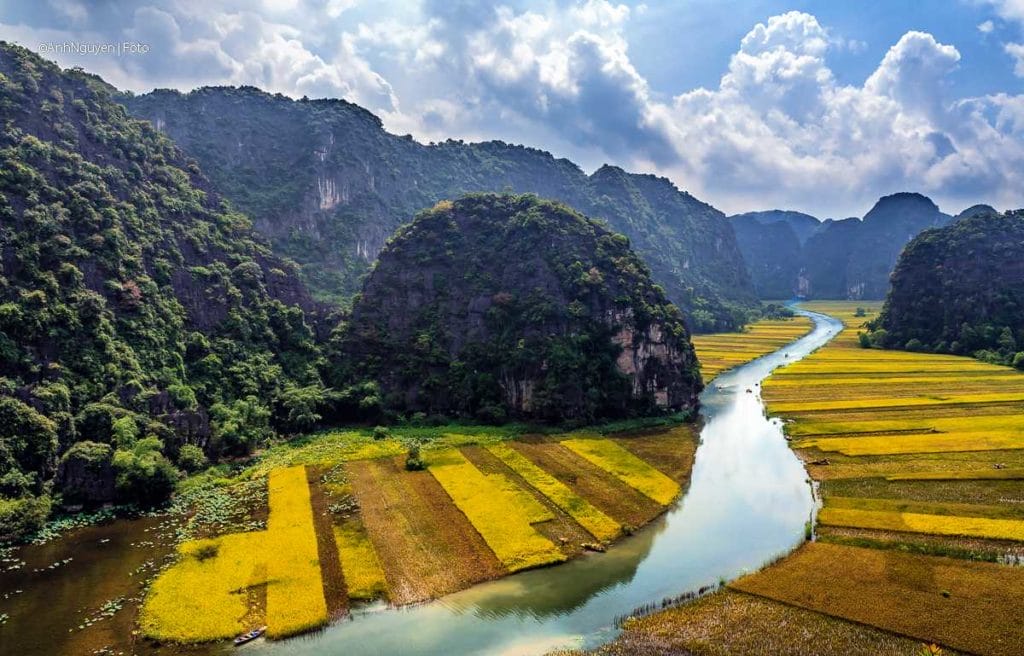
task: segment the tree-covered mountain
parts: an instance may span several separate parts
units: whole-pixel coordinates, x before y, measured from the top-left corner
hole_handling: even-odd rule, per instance
[[[29,530],[47,514],[51,492],[63,492],[65,501],[151,500],[167,493],[177,473],[171,461],[190,467],[207,455],[243,451],[272,428],[303,429],[308,418],[301,391],[319,386],[319,353],[309,315],[317,308],[297,276],[295,265],[276,257],[254,234],[246,217],[228,207],[176,146],[147,122],[131,118],[100,79],[75,70],[65,71],[20,47],[0,42],[0,313],[0,538]]]
[[[627,236],[669,298],[683,309],[692,327],[701,330],[725,330],[741,325],[756,299],[733,234],[722,213],[677,189],[667,179],[631,174],[607,165],[589,176],[571,162],[534,149],[499,142],[471,143],[452,141],[428,145],[387,133],[376,115],[343,100],[295,100],[250,88],[202,88],[187,94],[163,90],[136,97],[125,96],[120,99],[137,117],[148,119],[197,160],[216,186],[254,219],[255,227],[270,239],[278,251],[300,262],[305,280],[320,298],[343,303],[359,289],[360,281],[390,234],[424,207],[469,192],[527,192],[559,200]]]
[[[901,250],[908,241],[923,230],[948,224],[952,219],[925,196],[914,193],[897,193],[880,199],[862,219],[827,220],[820,222],[808,215],[783,211],[755,212],[731,217],[741,252],[749,267],[755,288],[762,298],[785,298],[794,294],[815,298],[854,299],[882,299],[889,289],[889,278]]]
[[[647,267],[630,248],[628,239],[562,205],[530,195],[482,194],[441,202],[401,229],[384,248],[347,320],[336,336],[331,368],[337,387],[351,387],[364,382],[380,387],[384,407],[391,411],[454,414],[490,421],[518,418],[580,422],[694,407],[701,383],[698,365],[680,312],[651,279]]]
[[[885,347],[971,355],[990,361],[1024,367],[1024,211],[1020,210],[1000,215],[984,207],[944,228],[923,231],[906,247],[892,276],[892,287],[882,311],[866,341]]]
[[[786,299],[792,297],[797,290],[797,284],[804,264],[803,245],[822,225],[817,218],[797,212],[773,210],[741,214],[730,217],[740,250],[748,267],[756,293],[760,299]]]

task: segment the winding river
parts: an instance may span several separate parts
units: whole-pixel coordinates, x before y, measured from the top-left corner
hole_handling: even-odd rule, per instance
[[[786,444],[780,420],[767,418],[760,395],[760,382],[778,367],[802,358],[831,340],[842,328],[840,321],[822,314],[798,311],[815,322],[812,332],[778,351],[718,376],[701,396],[703,427],[688,491],[665,515],[604,553],[590,555],[556,567],[530,571],[479,585],[426,604],[404,609],[386,609],[383,605],[364,609],[316,634],[276,643],[252,645],[251,654],[299,656],[407,654],[413,655],[462,654],[542,654],[559,647],[593,647],[615,637],[614,619],[642,605],[737,577],[798,546],[815,508],[805,469]]]

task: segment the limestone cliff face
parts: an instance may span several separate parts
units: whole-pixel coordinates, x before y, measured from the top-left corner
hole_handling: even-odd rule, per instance
[[[496,420],[518,417],[549,421],[584,420],[693,408],[701,385],[696,359],[680,313],[650,279],[645,266],[630,249],[627,240],[562,205],[531,196],[476,195],[440,204],[400,230],[383,251],[339,337],[336,358],[340,384],[368,378],[380,384],[388,407],[396,411],[454,414]]]

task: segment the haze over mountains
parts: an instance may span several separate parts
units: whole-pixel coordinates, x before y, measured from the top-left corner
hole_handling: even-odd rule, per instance
[[[890,275],[904,246],[924,229],[949,225],[955,218],[944,213],[928,198],[920,194],[904,192],[882,197],[864,217],[822,221],[802,213],[776,210],[746,213],[730,217],[740,249],[747,264],[759,298],[784,299],[796,295],[807,298],[850,299],[883,299],[888,291]],[[981,212],[994,213],[994,209],[986,205],[975,205],[961,213],[957,218]]]

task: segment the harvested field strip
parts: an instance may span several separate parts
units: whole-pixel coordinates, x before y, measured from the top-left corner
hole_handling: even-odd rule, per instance
[[[639,491],[661,505],[668,505],[677,497],[681,490],[679,484],[611,440],[582,438],[565,440],[561,444],[597,466],[607,471],[628,485]]]
[[[158,576],[151,585],[140,614],[140,625],[145,636],[153,639],[189,643],[231,638],[250,628],[245,622],[250,611],[247,589],[266,581],[266,568],[261,559],[253,556],[261,552],[263,532],[231,534],[216,538],[183,542],[178,548],[178,561]]]
[[[682,485],[688,482],[692,470],[697,443],[697,439],[693,427],[688,425],[674,428],[672,430],[654,435],[622,437],[615,440],[618,444]]]
[[[827,481],[877,478],[881,480],[888,476],[929,472],[946,472],[990,470],[997,471],[995,465],[1009,469],[1024,469],[1024,450],[953,452],[875,456],[847,456],[827,451],[828,465],[804,464],[815,480]],[[804,460],[815,460],[826,452],[815,450],[805,450],[802,455]]]
[[[553,515],[531,496],[502,475],[485,475],[455,449],[428,452],[428,469],[481,535],[501,562],[510,572],[564,561],[567,557],[553,544],[531,525],[553,519]]]
[[[405,472],[400,459],[350,462],[347,466],[348,477],[361,510],[361,516],[369,538],[384,570],[391,601],[398,605],[423,601],[465,588],[474,583],[499,577],[505,573],[492,551],[462,513],[453,504],[444,490],[428,472]]]
[[[870,654],[874,656],[909,656],[920,651],[920,641],[762,597],[731,590],[723,590],[689,603],[648,616],[630,620],[625,624],[623,632],[613,643],[594,652],[602,656],[632,656],[638,654],[700,654],[704,656],[721,656],[783,654],[790,656],[820,656],[824,654]]]
[[[1024,480],[1024,469],[997,469],[992,468],[984,470],[921,472],[891,475],[886,477],[889,481],[921,481],[936,480],[940,481],[959,480]]]
[[[329,620],[322,585],[317,539],[314,529],[309,487],[304,466],[272,470],[268,479],[270,513],[267,530],[262,545],[266,552],[268,581],[267,590],[267,616],[268,636],[277,638],[292,635],[323,625]]]
[[[907,407],[934,405],[956,405],[967,406],[998,402],[1015,402],[1024,401],[1024,392],[1015,392],[1011,393],[996,393],[965,395],[953,395],[942,397],[873,398],[834,401],[830,400],[824,401],[770,402],[770,410],[774,413],[784,413],[790,411],[835,410],[844,409]]]
[[[459,449],[464,457],[482,473],[487,476],[495,475],[508,481],[512,487],[523,492],[543,507],[545,511],[551,518],[532,525],[535,530],[558,547],[568,559],[577,556],[584,552],[583,544],[595,543],[595,538],[567,513],[510,467],[484,447],[478,446],[470,446]]]
[[[1024,448],[1024,434],[1019,433],[995,434],[975,433],[961,434],[928,433],[920,434],[841,438],[820,438],[800,440],[794,443],[794,448],[814,448],[824,451],[835,451],[850,456],[979,451],[1017,449]]]
[[[326,489],[326,484],[321,483],[323,468],[308,466],[306,470],[313,524],[317,541],[318,556],[324,597],[327,604],[328,615],[332,619],[344,616],[348,609],[348,597],[345,590],[345,583],[336,545]]]
[[[387,597],[387,584],[381,564],[361,522],[353,518],[345,521],[342,525],[334,527],[334,533],[349,599],[354,600],[367,601]]]
[[[1024,617],[1024,568],[927,556],[903,554],[898,551],[857,548],[817,542],[806,544],[791,556],[757,573],[734,582],[732,588],[809,609],[967,651],[995,656],[1018,656],[1024,652],[1024,633],[1020,629],[1019,618]]]
[[[925,410],[865,414],[862,420],[848,411],[838,415],[813,419],[797,414],[787,416],[793,420],[787,427],[787,432],[795,437],[803,436],[914,432],[967,433],[998,430],[1003,431],[1014,430],[1024,432],[1024,407],[994,408],[990,406],[985,408],[984,414],[973,413],[965,417],[961,408],[949,409],[937,408]]]
[[[1024,509],[1013,505],[973,504],[954,502],[935,502],[900,499],[853,497],[827,496],[825,502],[825,508],[872,511],[901,512],[955,516],[965,516],[1024,520]]]
[[[558,443],[533,444],[517,442],[510,445],[529,459],[622,526],[638,527],[650,521],[662,511],[663,507],[602,469],[594,465]]]
[[[507,444],[500,444],[487,447],[489,451],[522,477],[528,483],[544,495],[571,517],[599,541],[611,541],[621,533],[620,525],[577,494],[559,480],[536,465],[520,453]]]
[[[1012,540],[1024,540],[1024,521],[1018,520],[958,516],[859,510],[826,507],[819,513],[818,520],[822,524],[827,525],[957,536],[975,537]]]

